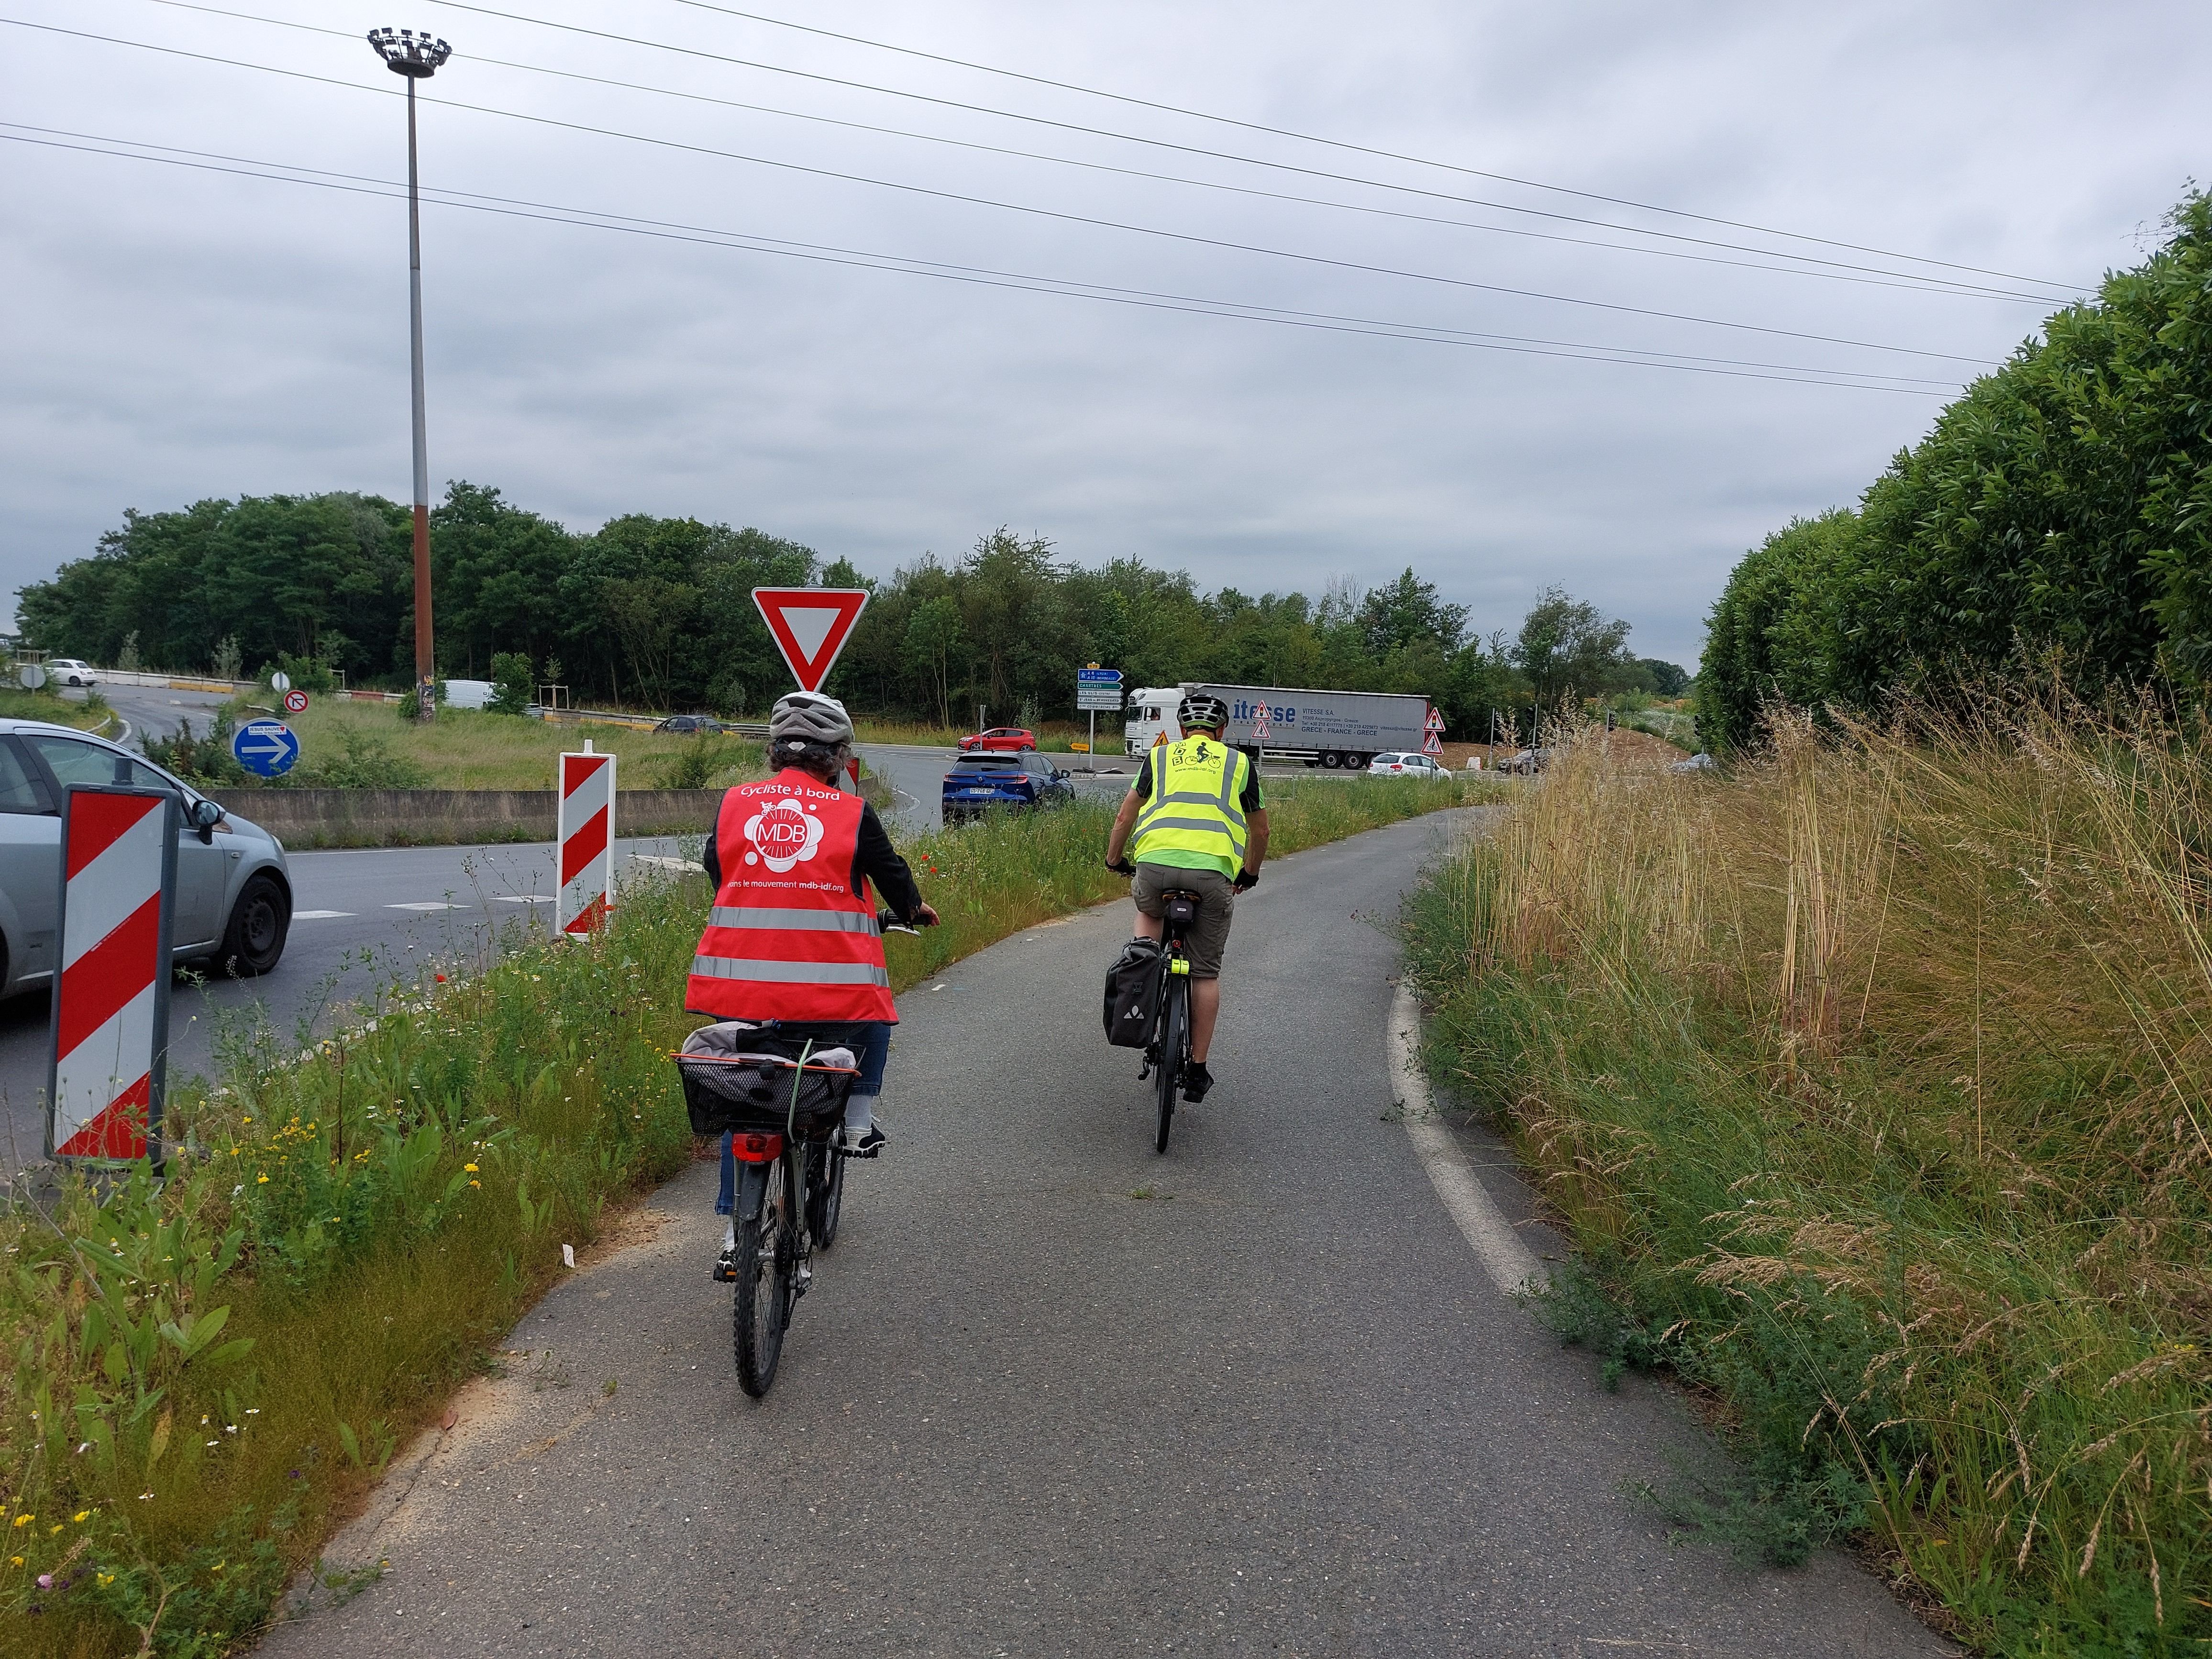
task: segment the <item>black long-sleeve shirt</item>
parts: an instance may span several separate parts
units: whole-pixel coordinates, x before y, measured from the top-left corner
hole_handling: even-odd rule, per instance
[[[879,897],[904,921],[912,921],[923,901],[908,865],[896,850],[872,805],[863,802],[854,858],[848,879],[854,891],[859,894],[863,878],[872,884]],[[716,834],[709,832],[702,857],[710,890],[719,894],[723,881]]]

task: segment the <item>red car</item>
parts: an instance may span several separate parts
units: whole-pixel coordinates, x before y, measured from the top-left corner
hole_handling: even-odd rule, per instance
[[[959,739],[958,747],[962,752],[1017,752],[1036,750],[1037,744],[1035,733],[1026,729],[999,726]]]

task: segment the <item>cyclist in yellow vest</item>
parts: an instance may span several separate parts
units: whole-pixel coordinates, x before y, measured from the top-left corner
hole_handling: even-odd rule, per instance
[[[1191,963],[1191,1066],[1184,1077],[1184,1100],[1200,1102],[1214,1081],[1206,1063],[1220,1006],[1219,973],[1231,924],[1234,895],[1256,884],[1270,833],[1256,764],[1223,741],[1229,710],[1218,698],[1198,693],[1183,698],[1177,713],[1183,739],[1152,748],[1116,816],[1107,847],[1107,866],[1133,876],[1137,936],[1158,939],[1162,934],[1163,894],[1177,889],[1199,895],[1200,911],[1187,943]]]

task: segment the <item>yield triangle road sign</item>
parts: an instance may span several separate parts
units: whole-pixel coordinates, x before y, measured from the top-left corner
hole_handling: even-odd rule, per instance
[[[802,690],[818,691],[870,596],[866,590],[754,588],[751,594],[776,644]]]

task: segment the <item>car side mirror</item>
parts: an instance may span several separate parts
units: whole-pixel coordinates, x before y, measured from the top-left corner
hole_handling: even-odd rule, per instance
[[[191,824],[204,842],[211,842],[214,830],[223,817],[223,810],[218,803],[211,799],[203,798],[194,802],[190,813]]]

